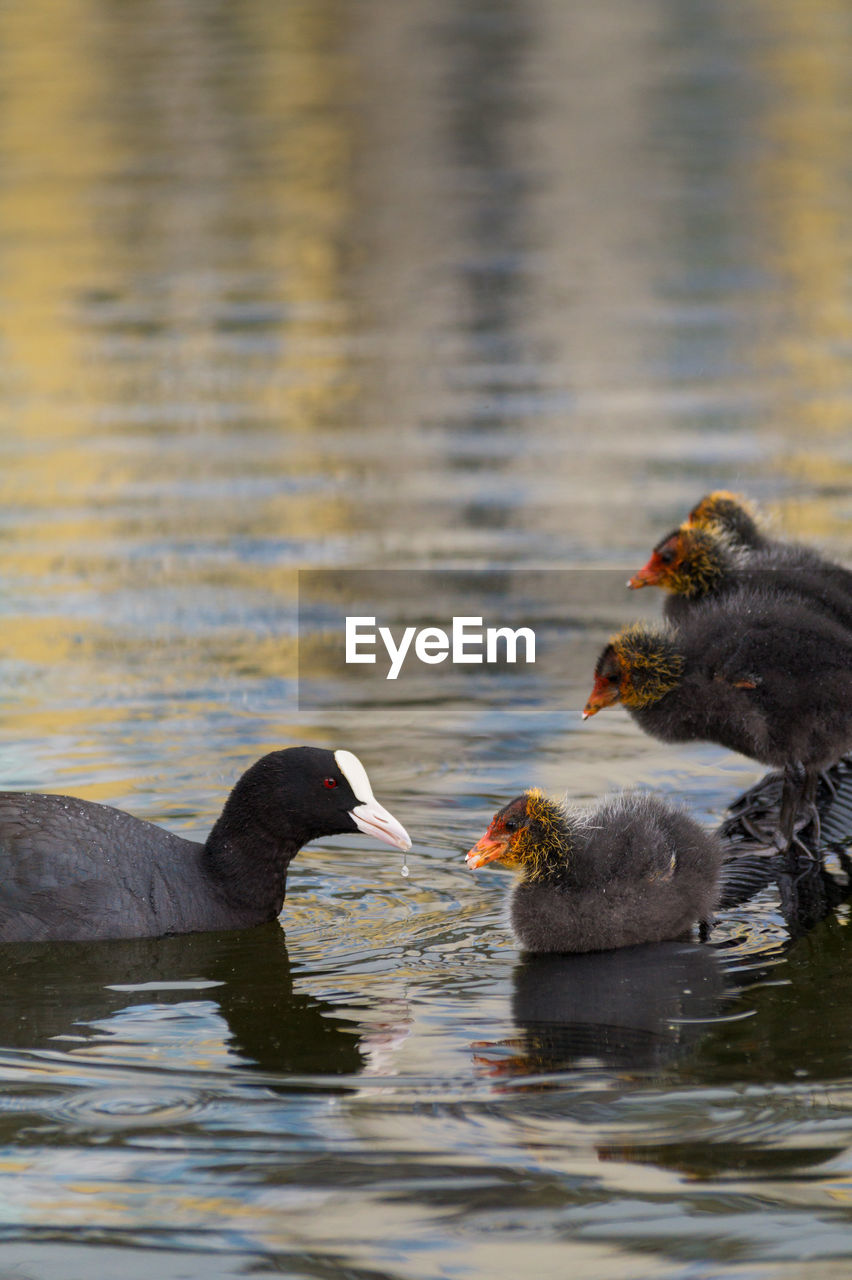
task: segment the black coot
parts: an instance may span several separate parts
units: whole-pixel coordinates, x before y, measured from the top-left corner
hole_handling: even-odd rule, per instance
[[[13,792],[0,793],[0,941],[79,940],[142,937],[246,927],[275,919],[283,905],[288,864],[303,845],[317,837],[361,831],[403,850],[411,845],[401,824],[376,801],[364,767],[352,752],[295,747],[270,753],[251,766],[236,783],[205,844],[195,843],[114,808],[64,796]]]

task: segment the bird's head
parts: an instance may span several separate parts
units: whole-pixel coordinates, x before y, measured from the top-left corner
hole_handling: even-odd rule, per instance
[[[684,525],[660,539],[646,565],[630,578],[628,585],[636,590],[645,586],[659,586],[670,592],[693,599],[700,598],[714,590],[734,557],[728,536],[718,529]]]
[[[705,495],[691,510],[686,522],[690,526],[721,531],[727,534],[736,545],[753,547],[759,545],[763,540],[758,514],[755,507],[741,495],[724,490],[718,490]]]
[[[527,879],[538,879],[565,871],[570,848],[570,837],[566,812],[561,805],[545,796],[540,789],[531,789],[511,801],[495,814],[486,832],[465,856],[470,869],[477,869],[495,860],[519,872]]]
[[[629,626],[613,636],[602,652],[596,665],[593,688],[582,714],[585,720],[607,706],[620,702],[629,707],[642,707],[656,702],[680,682],[685,663],[672,633],[639,623]]]

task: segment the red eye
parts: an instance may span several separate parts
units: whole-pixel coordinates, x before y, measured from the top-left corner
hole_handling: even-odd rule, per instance
[[[337,787],[338,783],[337,779],[333,777],[328,777],[323,780],[323,786],[328,789],[333,789]]]

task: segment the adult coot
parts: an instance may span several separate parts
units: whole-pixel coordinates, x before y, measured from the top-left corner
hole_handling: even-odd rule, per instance
[[[140,937],[246,927],[275,919],[284,902],[288,864],[302,846],[317,837],[361,831],[405,851],[411,842],[402,825],[376,801],[365,769],[354,753],[302,746],[269,753],[249,768],[236,783],[205,844],[190,841],[114,808],[61,795],[10,792],[0,793],[0,941],[81,940]]]
[[[707,922],[716,904],[723,851],[720,842],[680,810],[646,793],[626,793],[605,799],[596,809],[586,812],[568,810],[535,788],[511,801],[496,813],[483,838],[466,854],[468,866],[475,869],[496,860],[520,873],[510,897],[510,922],[518,944],[528,952],[584,952],[604,950],[680,937],[697,922]]]

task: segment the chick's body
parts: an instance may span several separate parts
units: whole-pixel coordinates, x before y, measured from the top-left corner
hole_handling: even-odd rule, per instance
[[[573,841],[565,883],[522,877],[512,891],[509,910],[512,930],[520,947],[531,952],[580,952],[609,949],[674,938],[687,933],[696,922],[709,918],[716,904],[721,850],[715,839],[682,812],[647,794],[609,796],[594,810],[569,824]]]
[[[625,629],[609,643],[598,662],[595,688],[586,709],[587,715],[613,701],[620,701],[645,731],[667,742],[712,741],[772,766],[802,765],[819,770],[852,748],[852,633],[830,619],[822,617],[802,601],[743,590],[718,601],[703,602],[676,631],[661,631],[639,625]]]
[[[852,591],[852,570],[826,557],[814,547],[794,541],[770,537],[764,530],[762,518],[747,499],[727,491],[714,491],[704,496],[691,510],[683,527],[714,533],[721,536],[742,553],[753,567],[767,569],[810,570],[817,574],[823,584],[842,592]]]
[[[584,952],[604,950],[681,937],[696,923],[710,918],[717,899],[722,852],[719,842],[682,811],[649,794],[627,793],[605,798],[593,811],[568,811],[533,790],[509,804],[496,815],[486,835],[467,857],[472,867],[497,859],[514,869],[520,876],[509,897],[509,918],[517,944],[528,952]]]

